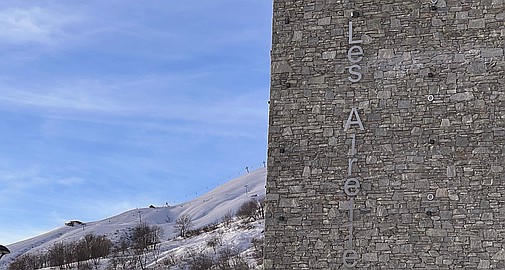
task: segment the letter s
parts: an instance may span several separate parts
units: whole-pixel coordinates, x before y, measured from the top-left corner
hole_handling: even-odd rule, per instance
[[[348,77],[349,81],[354,82],[352,83],[358,82],[362,79],[362,75],[361,72],[358,71],[361,70],[361,66],[357,65],[353,65],[353,66],[348,67],[348,70],[351,75],[355,75],[355,77],[351,76]]]

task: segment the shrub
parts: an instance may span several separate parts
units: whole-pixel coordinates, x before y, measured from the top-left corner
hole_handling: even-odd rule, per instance
[[[216,247],[221,246],[223,244],[223,240],[221,236],[219,235],[213,235],[207,242],[207,246],[213,248],[214,252],[216,252]]]
[[[254,200],[250,200],[252,201],[248,201],[241,205],[237,212],[237,216],[241,217],[245,219],[256,220],[258,217],[258,211],[259,207],[257,202]]]
[[[45,260],[44,256],[40,255],[29,254],[25,254],[23,255],[18,257],[8,265],[8,270],[19,270],[32,269],[36,269],[43,268]]]
[[[254,252],[253,255],[256,260],[258,265],[262,265],[263,261],[264,240],[264,237],[260,237],[262,238],[255,238],[251,240],[251,244],[252,242]]]
[[[230,210],[228,210],[223,216],[221,220],[224,225],[228,228],[231,223],[233,219],[233,212]]]
[[[239,255],[237,255],[231,259],[232,268],[230,269],[239,270],[249,270],[250,268],[250,267],[245,258]]]
[[[190,270],[207,270],[212,268],[214,264],[214,261],[212,257],[206,254],[198,254],[192,258],[188,265]]]

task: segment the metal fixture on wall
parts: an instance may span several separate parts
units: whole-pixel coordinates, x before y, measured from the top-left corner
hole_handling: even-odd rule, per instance
[[[431,8],[430,6],[431,10],[435,11],[436,9],[437,11],[437,6],[438,0],[431,0]]]

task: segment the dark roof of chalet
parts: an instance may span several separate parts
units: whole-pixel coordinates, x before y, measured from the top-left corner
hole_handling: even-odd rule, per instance
[[[0,245],[0,254],[9,254],[10,252],[10,250],[6,247],[2,245]]]

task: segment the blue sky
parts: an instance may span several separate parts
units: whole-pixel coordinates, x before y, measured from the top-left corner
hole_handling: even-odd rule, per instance
[[[245,172],[245,167],[259,168],[266,159],[269,77],[269,56],[271,33],[271,1],[244,0],[174,1],[93,0],[89,1],[20,1],[2,0],[0,7],[0,244],[9,244],[60,226],[67,220],[95,221],[132,208],[186,201]]]

